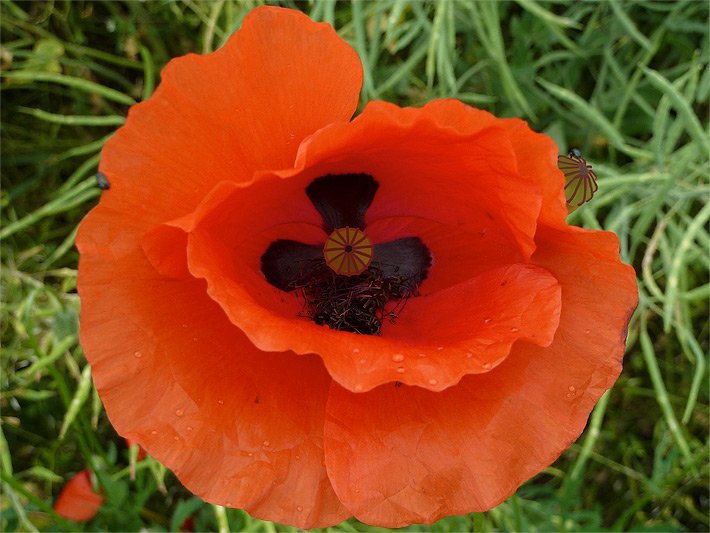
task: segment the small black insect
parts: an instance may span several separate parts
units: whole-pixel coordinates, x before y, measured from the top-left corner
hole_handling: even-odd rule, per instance
[[[98,187],[102,190],[108,190],[110,187],[110,183],[106,175],[99,171],[96,175],[96,182]]]

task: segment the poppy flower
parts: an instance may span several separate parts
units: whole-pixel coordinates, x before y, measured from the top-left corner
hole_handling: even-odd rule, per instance
[[[103,497],[95,492],[92,486],[90,470],[82,470],[72,477],[63,488],[54,505],[54,510],[62,517],[79,522],[85,522],[91,520],[97,513],[103,502]]]
[[[188,489],[211,503],[244,509],[256,517],[305,528],[333,525],[351,516],[374,525],[393,527],[491,508],[510,496],[520,484],[550,464],[581,434],[593,405],[620,373],[628,319],[638,300],[633,269],[620,262],[616,235],[567,226],[564,186],[554,143],[517,119],[501,119],[453,100],[438,100],[416,109],[371,101],[353,121],[363,76],[359,58],[328,24],[312,22],[300,12],[274,7],[255,8],[223,48],[205,56],[189,55],[169,62],[155,95],[130,110],[126,124],[105,145],[99,168],[111,186],[80,227],[77,242],[80,252],[81,339],[109,417],[119,434],[134,440],[173,471]]]

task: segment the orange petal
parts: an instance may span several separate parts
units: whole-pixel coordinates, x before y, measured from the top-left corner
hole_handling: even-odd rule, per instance
[[[628,322],[638,299],[633,270],[618,260],[618,241],[613,234],[571,228],[563,232],[541,227],[534,262],[552,272],[562,285],[562,312],[560,325],[552,345],[546,348],[518,342],[505,362],[489,373],[465,377],[458,385],[436,393],[419,388],[387,384],[365,394],[354,394],[334,384],[328,401],[325,434],[325,447],[327,470],[339,498],[358,519],[374,526],[397,527],[416,522],[431,523],[445,516],[490,509],[512,494],[520,484],[553,462],[580,434],[596,401],[614,382],[620,372]]]
[[[458,132],[445,123],[451,113],[439,101],[420,108],[402,108],[382,102],[372,102],[350,124],[334,124],[316,132],[300,147],[295,170],[276,173],[282,177],[314,178],[325,174],[364,173],[371,175],[381,184],[366,217],[366,224],[387,216],[419,216],[466,229],[470,220],[478,220],[481,212],[506,231],[507,238],[517,245],[526,259],[536,248],[533,239],[541,204],[541,185],[530,176],[518,173],[515,153],[502,121],[488,123],[475,131]]]
[[[567,213],[564,197],[564,177],[557,167],[557,158],[559,149],[551,138],[546,135],[532,131],[526,122],[518,118],[500,119],[485,111],[468,106],[457,100],[451,99],[442,99],[430,102],[426,107],[432,109],[440,126],[447,126],[462,135],[471,135],[489,126],[498,125],[506,129],[515,154],[518,173],[533,181],[538,182],[542,189],[543,200],[540,215],[540,222],[553,227],[564,227]]]
[[[91,520],[97,513],[103,502],[103,496],[94,492],[91,481],[91,472],[88,470],[82,470],[72,477],[64,487],[56,501],[53,508],[62,517],[79,522],[85,522]]]
[[[81,254],[79,292],[82,300],[81,341],[92,368],[94,379],[112,424],[121,435],[139,441],[148,453],[170,468],[187,488],[210,503],[243,508],[254,516],[307,528],[336,524],[349,516],[332,491],[323,463],[322,432],[326,397],[331,379],[317,356],[296,356],[292,353],[264,353],[255,348],[206,294],[204,282],[190,278],[178,280],[162,277],[151,265],[141,249],[141,232],[131,225],[140,222],[100,205],[82,224],[77,241]]]
[[[552,139],[546,135],[533,132],[525,121],[515,118],[503,120],[514,148],[518,164],[518,171],[522,174],[538,181],[542,188],[542,208],[540,214],[540,223],[551,227],[562,228],[566,227],[566,218],[568,214],[564,190],[565,180],[564,176],[557,166],[557,159],[559,149]]]
[[[430,268],[428,275],[420,287],[421,295],[427,295],[466,281],[484,272],[506,265],[521,262],[522,258],[516,247],[511,244],[507,238],[504,230],[494,223],[484,213],[479,213],[477,217],[468,221],[469,230],[465,231],[459,228],[418,217],[386,217],[372,222],[365,230],[373,242],[380,243],[388,242],[403,237],[420,237],[435,259],[434,268]]]
[[[338,36],[329,24],[313,22],[301,12],[277,7],[257,7],[247,15],[241,27],[219,51],[203,56],[191,54],[171,61],[161,73],[162,82],[152,97],[130,109],[127,122],[104,146],[100,167],[111,183],[111,189],[103,194],[102,202],[117,210],[150,219],[155,225],[188,213],[221,180],[248,182],[256,170],[292,166],[300,142],[318,129],[333,122],[348,120],[356,109],[362,78],[361,62],[350,46]]]
[[[551,342],[559,317],[559,287],[556,280],[543,269],[531,265],[496,263],[487,270],[475,270],[446,289],[424,296],[410,299],[394,325],[386,324],[380,337],[361,335],[328,329],[301,317],[303,305],[294,294],[288,294],[270,285],[259,270],[261,254],[275,238],[287,238],[314,243],[323,232],[314,226],[284,222],[299,213],[289,213],[299,197],[294,190],[291,203],[280,200],[283,188],[298,187],[298,179],[281,182],[260,181],[249,188],[233,187],[233,194],[204,215],[189,234],[188,258],[191,274],[207,281],[207,291],[222,307],[231,321],[246,333],[255,345],[265,351],[292,351],[302,354],[319,353],[333,378],[352,391],[369,390],[384,382],[395,381],[440,390],[454,384],[465,374],[489,371],[507,355],[513,342],[522,337],[545,346]],[[280,209],[269,216],[256,216],[253,211],[261,204],[258,194],[261,189],[270,191]],[[392,234],[390,230],[372,223],[380,236]],[[268,220],[281,224],[262,230]],[[443,249],[440,243],[434,250]],[[466,252],[474,255],[477,249]],[[433,271],[438,259],[435,255]],[[464,277],[463,271],[455,276]]]

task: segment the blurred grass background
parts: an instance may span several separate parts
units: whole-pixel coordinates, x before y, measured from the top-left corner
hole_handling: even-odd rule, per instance
[[[570,216],[575,224],[614,231],[620,236],[622,257],[637,269],[641,301],[632,321],[624,372],[613,390],[599,402],[581,439],[550,468],[523,486],[514,497],[489,512],[443,520],[432,526],[411,526],[409,531],[708,531],[708,383],[707,379],[710,219],[708,152],[708,1],[616,1],[608,2],[416,0],[352,1],[314,0],[282,3],[330,23],[357,49],[366,70],[361,103],[380,98],[404,105],[418,105],[438,97],[454,97],[502,116],[521,116],[556,140],[562,151],[579,146],[600,177],[596,199]],[[77,338],[79,302],[75,290],[77,253],[72,244],[78,223],[100,195],[94,180],[102,144],[122,122],[130,105],[150,96],[168,59],[190,52],[208,52],[220,47],[257,1],[228,0],[1,2],[2,140],[2,335],[0,464],[2,477],[1,530],[177,530],[189,515],[197,530],[294,531],[281,525],[255,520],[242,511],[209,506],[195,498],[153,459],[137,462],[106,420]],[[86,467],[96,472],[107,502],[88,525],[61,521],[50,506],[68,477]],[[351,520],[331,531],[382,531]]]

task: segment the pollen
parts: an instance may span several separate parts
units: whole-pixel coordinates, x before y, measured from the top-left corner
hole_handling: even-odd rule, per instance
[[[343,227],[335,230],[328,236],[323,251],[326,264],[338,275],[355,276],[364,272],[371,264],[374,253],[373,245],[364,232],[357,228]]]

